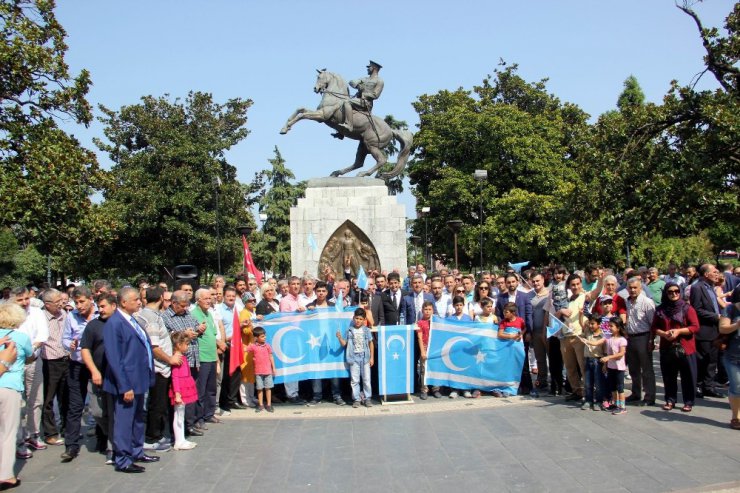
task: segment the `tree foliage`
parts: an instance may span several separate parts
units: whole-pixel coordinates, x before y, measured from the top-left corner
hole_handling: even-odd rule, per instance
[[[57,119],[63,118],[87,125],[92,118],[90,106],[85,97],[91,83],[88,71],[83,70],[76,76],[71,74],[64,58],[67,48],[64,41],[66,33],[54,16],[54,1],[0,0],[0,24],[3,40],[0,57],[0,194],[3,198],[3,206],[0,210],[0,227],[12,227],[13,232],[24,244],[33,243],[44,253],[65,254],[78,251],[93,240],[96,227],[91,212],[93,208],[89,197],[103,186],[105,174],[99,170],[94,154],[81,147],[78,141],[57,127]]]
[[[255,197],[260,213],[268,216],[261,231],[253,235],[253,239],[250,243],[252,252],[258,267],[279,274],[288,275],[291,271],[290,208],[296,205],[298,198],[303,196],[306,186],[305,182],[292,183],[296,176],[288,167],[277,146],[274,149],[274,157],[268,161],[271,167],[258,173],[253,182],[252,190],[256,192]]]
[[[113,238],[90,253],[96,255],[100,269],[107,269],[110,276],[159,275],[176,264],[191,263],[211,273],[217,270],[217,219],[221,237],[220,250],[224,265],[229,265],[241,253],[240,243],[236,233],[237,225],[254,223],[240,184],[236,181],[236,168],[227,162],[224,152],[247,136],[247,112],[252,100],[231,99],[223,104],[216,103],[210,94],[191,91],[185,100],[148,96],[142,98],[140,104],[125,106],[116,111],[100,106],[104,116],[100,119],[106,126],[104,132],[109,142],[95,141],[101,151],[107,152],[114,164],[111,171],[112,179],[104,194],[108,225],[113,232]],[[216,210],[216,193],[220,199]]]

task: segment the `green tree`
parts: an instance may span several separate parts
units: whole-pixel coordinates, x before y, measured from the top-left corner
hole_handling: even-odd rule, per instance
[[[95,228],[90,215],[92,206],[89,197],[101,188],[106,175],[99,170],[95,156],[80,146],[78,141],[57,127],[57,119],[62,118],[86,125],[92,120],[91,108],[85,97],[91,84],[89,74],[85,69],[73,76],[64,58],[67,48],[64,41],[66,33],[54,16],[54,1],[0,0],[0,24],[3,40],[0,57],[0,194],[3,198],[3,206],[0,210],[0,227],[10,227],[23,244],[35,244],[43,253],[70,254],[75,258],[81,249],[92,241]]]
[[[109,155],[113,162],[111,183],[104,191],[104,206],[114,237],[89,254],[96,256],[97,273],[123,277],[141,274],[153,276],[163,275],[165,269],[181,263],[192,263],[207,272],[217,272],[217,219],[221,240],[222,265],[229,265],[242,254],[240,243],[234,232],[239,224],[255,224],[241,186],[236,179],[236,168],[227,162],[224,153],[247,136],[247,112],[252,100],[231,99],[223,104],[216,103],[210,94],[192,91],[185,100],[148,96],[142,98],[140,104],[124,106],[118,112],[101,106],[108,144],[96,139],[97,146]],[[218,211],[215,203],[218,192]]]
[[[287,166],[277,146],[275,146],[273,159],[268,160],[271,167],[258,173],[254,181],[257,185],[252,187],[253,191],[259,189],[255,196],[260,213],[266,214],[267,218],[260,233],[254,235],[251,248],[255,261],[260,268],[272,271],[273,273],[285,275],[291,273],[290,209],[296,205],[298,198],[303,196],[306,186],[305,182],[292,183],[296,176]]]
[[[0,230],[0,286],[18,286],[25,285],[30,282],[36,283],[45,279],[46,267],[46,259],[36,249],[33,245],[29,245],[22,249],[14,235],[7,227]]]
[[[488,266],[523,259],[536,261],[573,253],[579,232],[571,223],[567,208],[567,197],[576,190],[580,182],[570,163],[579,154],[581,135],[585,133],[587,115],[574,105],[561,102],[546,91],[545,80],[530,84],[517,75],[516,64],[497,70],[471,91],[461,89],[420,96],[414,105],[420,119],[420,128],[415,137],[417,156],[408,169],[419,207],[430,206],[432,211],[428,219],[433,252],[452,258],[453,244],[445,222],[451,219],[461,219],[464,223],[459,238],[461,265],[478,265],[481,202],[483,206],[484,265]],[[476,169],[487,170],[488,180],[478,183],[472,176]],[[424,237],[424,222],[418,220],[413,229],[415,235]]]
[[[645,102],[645,96],[639,83],[633,75],[630,75],[624,82],[624,89],[618,98],[617,105],[620,111],[626,111],[631,108],[643,106]]]

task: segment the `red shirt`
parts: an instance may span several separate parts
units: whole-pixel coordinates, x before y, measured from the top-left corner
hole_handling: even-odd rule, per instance
[[[662,315],[662,312],[658,309],[653,319],[651,330],[651,337],[655,336],[657,330],[668,331],[672,329],[677,329],[685,327],[691,331],[691,335],[680,335],[677,340],[681,343],[687,356],[696,352],[695,339],[695,335],[699,330],[699,324],[698,317],[694,308],[688,305],[685,323],[682,325],[677,322]],[[673,342],[661,337],[659,343],[659,349],[669,349]]]
[[[502,320],[499,326],[499,330],[504,330],[507,328],[514,328],[518,329],[523,334],[526,330],[526,325],[524,320],[520,317],[516,317],[513,321]]]
[[[271,347],[268,343],[262,344],[254,343],[247,346],[246,351],[253,354],[255,369],[255,375],[272,375],[272,367],[270,357],[272,353]]]
[[[417,321],[417,325],[421,333],[423,347],[426,349],[428,346],[430,331],[430,321],[422,319],[422,320]]]

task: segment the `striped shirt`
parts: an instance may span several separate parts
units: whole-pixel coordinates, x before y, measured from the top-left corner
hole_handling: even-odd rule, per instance
[[[66,310],[60,310],[59,315],[54,315],[46,310],[42,310],[48,324],[49,332],[49,337],[41,347],[41,355],[42,359],[51,360],[61,359],[69,355],[68,351],[62,346],[62,338],[67,315]]]
[[[169,332],[178,332],[190,329],[195,331],[199,324],[187,309],[181,314],[177,315],[170,306],[162,315],[162,321]],[[200,362],[198,340],[199,339],[195,338],[190,341],[186,355],[190,367],[200,367]]]

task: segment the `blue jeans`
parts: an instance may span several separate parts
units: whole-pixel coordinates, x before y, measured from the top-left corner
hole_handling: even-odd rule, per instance
[[[606,379],[602,369],[602,365],[598,359],[589,357],[585,359],[585,392],[584,396],[586,402],[591,403],[602,402],[604,398],[606,387]]]
[[[353,397],[353,401],[360,401],[360,378],[362,381],[362,388],[365,399],[370,399],[372,395],[370,380],[370,365],[368,361],[363,363],[350,363],[351,384]]]

